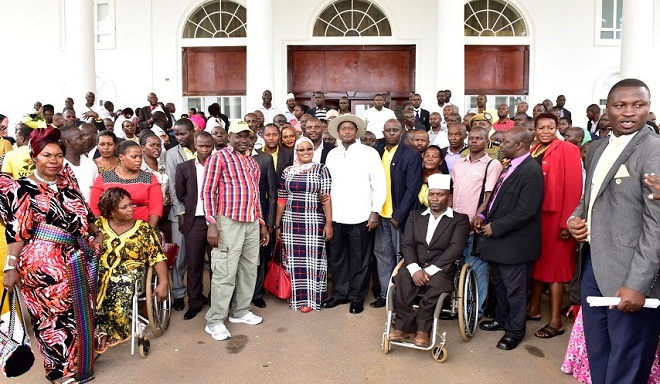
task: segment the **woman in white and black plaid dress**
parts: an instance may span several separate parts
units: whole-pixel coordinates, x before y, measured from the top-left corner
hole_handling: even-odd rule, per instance
[[[307,312],[320,309],[320,304],[325,295],[327,287],[327,261],[325,247],[326,241],[332,238],[331,202],[329,196],[331,184],[331,175],[324,165],[312,162],[314,151],[312,141],[304,136],[296,141],[294,148],[296,153],[293,165],[285,169],[279,184],[276,224],[276,236],[282,238],[284,259],[291,277],[292,295],[290,305],[292,309]]]

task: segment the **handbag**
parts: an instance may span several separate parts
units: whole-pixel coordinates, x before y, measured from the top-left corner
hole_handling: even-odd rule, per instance
[[[167,263],[168,269],[172,269],[177,257],[180,248],[177,243],[167,243],[165,237],[163,233],[159,231],[160,232],[160,236],[162,247],[167,259]]]
[[[281,239],[277,239],[273,250],[272,257],[267,266],[267,273],[263,285],[266,290],[278,298],[285,300],[290,299],[292,295],[291,286],[291,279],[289,274],[285,267],[282,264],[282,243]]]
[[[470,253],[471,256],[480,256],[483,243],[485,239],[485,236],[480,235],[475,232],[473,235],[472,249]],[[493,160],[492,158],[487,164],[484,176],[482,183],[482,186],[480,194],[478,206],[482,205],[485,195],[485,185],[487,177],[488,168]]]
[[[8,295],[10,311],[2,315],[0,322],[0,361],[4,375],[9,378],[20,376],[30,370],[35,360],[23,318],[17,310],[20,306],[18,289],[14,287],[12,292],[8,293],[8,289],[4,288],[0,306],[1,308],[4,304]],[[16,325],[18,320],[18,328]]]

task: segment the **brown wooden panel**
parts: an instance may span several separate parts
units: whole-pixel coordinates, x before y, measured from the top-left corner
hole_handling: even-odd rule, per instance
[[[481,46],[467,45],[465,49],[465,94],[514,94],[521,95],[528,94],[529,82],[528,76],[529,70],[529,46]]]
[[[288,89],[300,100],[310,100],[312,93],[318,90],[325,92],[328,104],[342,96],[347,96],[351,99],[373,99],[373,95],[380,92],[389,92],[393,95],[403,95],[407,98],[414,88],[415,76],[415,45],[391,46],[288,46]]]
[[[183,96],[222,95],[246,95],[246,47],[189,47],[183,49]]]

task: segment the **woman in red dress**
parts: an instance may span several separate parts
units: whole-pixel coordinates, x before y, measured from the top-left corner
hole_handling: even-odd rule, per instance
[[[543,291],[549,284],[550,298],[550,322],[534,334],[540,338],[551,338],[564,333],[561,315],[561,308],[564,291],[563,284],[569,282],[575,273],[576,257],[576,242],[568,233],[566,222],[578,204],[582,193],[582,169],[580,153],[578,147],[557,137],[558,117],[548,113],[541,113],[535,119],[535,132],[538,143],[530,149],[532,158],[538,161],[542,168],[544,177],[544,197],[542,205],[542,246],[540,258],[535,262],[532,275],[530,302],[528,320],[540,320],[541,316],[540,304]]]

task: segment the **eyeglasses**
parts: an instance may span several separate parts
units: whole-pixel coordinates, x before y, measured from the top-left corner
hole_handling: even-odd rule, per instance
[[[302,152],[313,151],[313,148],[303,148],[299,149],[296,149],[296,152]]]

